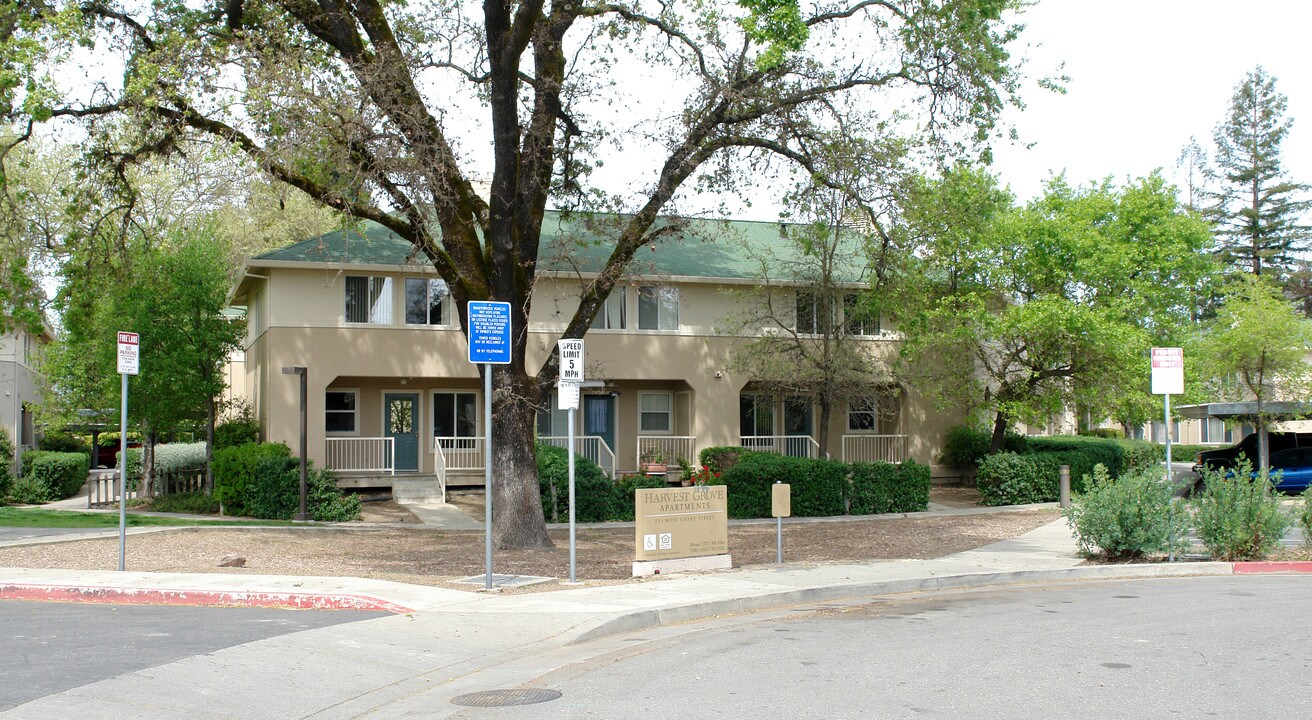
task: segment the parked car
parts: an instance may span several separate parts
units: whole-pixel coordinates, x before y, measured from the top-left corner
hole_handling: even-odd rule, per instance
[[[1312,482],[1312,447],[1295,447],[1270,454],[1270,479],[1278,491],[1289,493],[1302,493]]]
[[[1246,436],[1233,446],[1196,453],[1192,470],[1199,474],[1204,467],[1216,469],[1230,468],[1237,464],[1241,456],[1248,458],[1253,467],[1258,467],[1258,433],[1254,432]],[[1269,453],[1273,460],[1275,453],[1292,448],[1312,447],[1312,433],[1276,432],[1268,432]]]

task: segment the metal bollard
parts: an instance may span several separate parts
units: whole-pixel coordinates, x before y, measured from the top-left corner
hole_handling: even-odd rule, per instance
[[[1059,471],[1059,503],[1062,508],[1070,507],[1070,465],[1061,465]]]

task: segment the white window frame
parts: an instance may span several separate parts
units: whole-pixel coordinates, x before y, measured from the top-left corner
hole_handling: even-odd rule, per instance
[[[325,400],[324,423],[326,436],[342,437],[360,436],[360,402],[361,394],[358,388],[334,388],[325,389],[324,402]],[[328,413],[346,414],[348,411],[338,410],[332,410],[328,409],[327,397],[329,393],[351,394],[354,399],[354,409],[350,411],[353,429],[349,431],[328,431],[327,417]]]
[[[878,399],[859,405],[848,404],[846,415],[846,425],[848,434],[880,434],[879,400]],[[853,416],[864,416],[868,414],[871,418],[871,428],[853,427]]]
[[[361,275],[347,275],[344,282],[343,307],[345,322],[352,325],[391,325],[393,321],[393,307],[394,303],[392,281],[391,276]],[[367,309],[367,320],[352,320],[349,305],[349,292],[347,288],[353,279],[366,279],[366,296],[372,298],[376,296],[377,302],[371,303]],[[381,290],[375,292],[376,286],[381,286]]]
[[[443,279],[438,278],[416,277],[406,277],[402,283],[403,301],[402,320],[407,327],[450,327],[452,314],[451,299],[449,288]],[[434,285],[440,286],[443,298],[439,310],[440,316],[436,322],[432,321],[431,314],[424,323],[415,323],[410,321],[409,314],[410,309],[409,304],[410,300],[408,286],[413,281],[425,281],[426,297],[431,302]],[[431,305],[425,309],[427,316],[431,311]]]
[[[438,437],[436,414],[439,408],[438,396],[453,395],[452,409],[454,414],[459,409],[456,401],[460,395],[471,395],[474,399],[473,408],[474,412],[473,429],[470,435],[459,435],[459,419],[457,415],[452,418],[455,431],[454,437],[465,438],[476,438],[481,436],[480,431],[481,414],[480,395],[478,391],[470,389],[436,389],[429,392],[430,402],[430,410],[428,414],[430,437]]]
[[[589,330],[623,330],[627,328],[627,287],[616,285],[600,307],[590,326]]]
[[[660,285],[658,286],[640,286],[638,292],[638,329],[657,332],[677,332],[680,327],[679,311],[681,302],[679,288],[671,285]],[[651,327],[644,326],[642,309],[645,297],[655,301],[656,327]]]
[[[643,434],[661,434],[668,435],[672,434],[674,425],[673,420],[674,403],[672,394],[668,392],[640,392],[638,402],[638,424],[639,432]],[[665,415],[665,430],[650,429],[645,426],[643,418],[648,415]],[[664,397],[666,401],[666,410],[649,410],[644,408],[644,400],[649,397]]]

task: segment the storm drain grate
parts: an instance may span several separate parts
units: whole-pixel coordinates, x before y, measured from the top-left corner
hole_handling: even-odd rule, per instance
[[[482,691],[461,695],[452,699],[451,703],[462,706],[473,707],[503,707],[535,704],[557,699],[562,696],[559,691],[544,689],[529,688],[525,689],[509,689]]]
[[[519,587],[553,581],[554,577],[494,574],[492,576],[492,587]],[[486,574],[461,579],[454,581],[460,584],[485,585],[487,578]]]

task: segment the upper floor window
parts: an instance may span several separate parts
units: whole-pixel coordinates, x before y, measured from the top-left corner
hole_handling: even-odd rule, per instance
[[[437,279],[413,278],[405,278],[405,323],[415,325],[449,325],[449,292],[445,282]]]
[[[330,433],[355,433],[357,429],[357,414],[358,410],[357,397],[357,390],[327,390],[325,394],[325,432]]]
[[[823,334],[828,332],[831,326],[830,321],[833,317],[833,309],[824,294],[800,290],[796,293],[795,312],[795,328],[797,332],[807,334]]]
[[[622,286],[613,287],[611,292],[595,316],[591,325],[591,329],[623,329],[627,327],[626,318],[626,288]]]
[[[679,292],[677,287],[663,286],[655,287],[639,287],[638,300],[638,329],[647,330],[676,331],[679,326]]]
[[[846,330],[849,335],[864,336],[876,336],[880,334],[881,328],[879,314],[868,302],[863,302],[862,295],[855,293],[844,294],[843,309]]]
[[[372,276],[345,276],[345,317],[347,322],[357,323],[388,324],[392,323],[392,305],[391,278]]]

